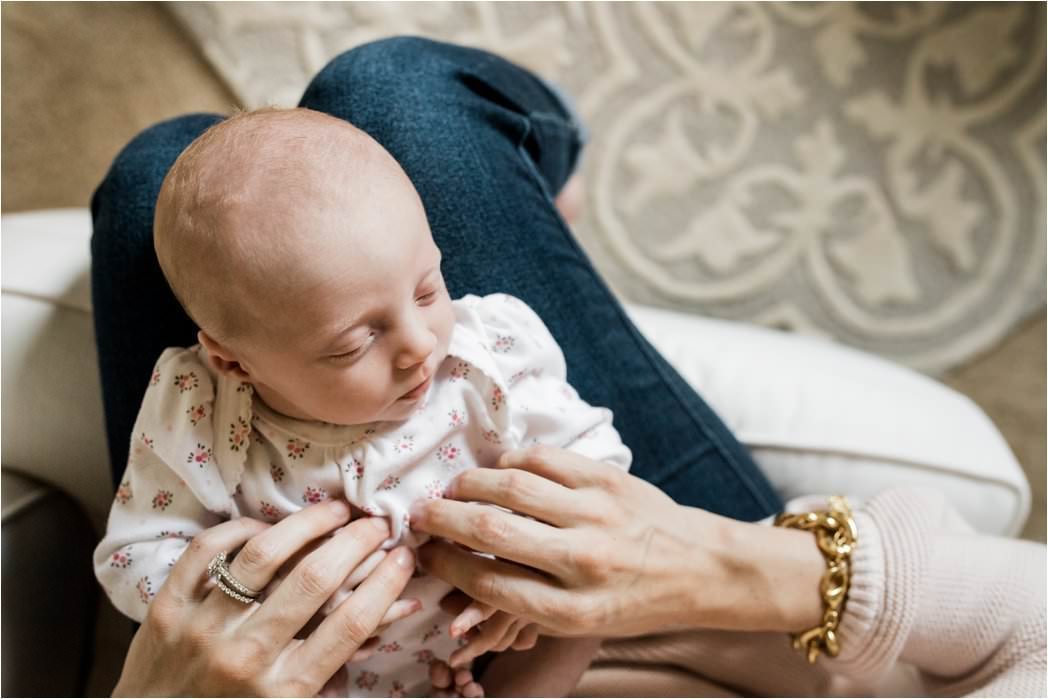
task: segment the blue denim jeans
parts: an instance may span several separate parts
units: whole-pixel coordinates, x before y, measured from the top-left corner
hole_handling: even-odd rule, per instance
[[[415,37],[399,37],[369,43],[343,53],[326,66],[310,83],[299,105],[344,118],[370,134],[397,159],[414,184],[424,204],[434,237],[444,256],[443,270],[451,296],[505,292],[522,298],[544,319],[566,355],[569,380],[585,400],[614,411],[614,423],[634,455],[633,472],[664,490],[678,502],[746,520],[757,520],[780,509],[781,503],[750,457],[709,407],[639,333],[589,261],[552,203],[581,156],[581,126],[553,89],[527,71],[491,53]],[[92,290],[109,446],[115,480],[123,472],[134,420],[156,359],[165,347],[195,344],[196,328],[174,299],[157,264],[152,244],[153,209],[164,176],[183,148],[223,116],[193,113],[147,128],[121,151],[93,197]]]

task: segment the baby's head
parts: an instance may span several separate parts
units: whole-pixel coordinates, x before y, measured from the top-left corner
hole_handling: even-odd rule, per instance
[[[440,270],[441,255],[433,241],[421,200],[405,173],[388,152],[361,130],[338,118],[305,109],[265,110],[238,114],[210,128],[182,153],[165,179],[158,198],[154,227],[156,255],[173,292],[200,328],[199,337],[217,370],[253,384],[258,396],[275,410],[296,418],[346,425],[407,418],[417,407],[420,397],[402,398],[432,375],[446,355],[455,318]]]

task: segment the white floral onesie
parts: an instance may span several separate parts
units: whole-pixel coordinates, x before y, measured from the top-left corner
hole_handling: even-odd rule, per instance
[[[275,522],[311,503],[341,496],[370,514],[389,517],[393,534],[386,547],[402,542],[418,545],[406,526],[411,503],[420,498],[439,498],[454,475],[466,469],[492,466],[502,451],[538,443],[556,445],[628,469],[632,455],[612,426],[612,412],[586,404],[567,383],[564,355],[538,316],[522,301],[502,293],[484,297],[468,296],[453,302],[456,319],[448,353],[419,409],[406,421],[347,426],[297,420],[277,414],[255,398],[252,387],[214,372],[202,347],[166,349],[157,363],[135,425],[127,470],[116,494],[105,537],[95,550],[96,575],[117,609],[138,621],[193,535],[224,520],[244,516]],[[448,657],[457,644],[447,636],[450,619],[436,604],[451,588],[432,576],[416,573],[402,596],[420,598],[424,609],[383,632],[381,647],[368,661],[351,664],[346,696],[416,696],[428,693],[428,661]]]

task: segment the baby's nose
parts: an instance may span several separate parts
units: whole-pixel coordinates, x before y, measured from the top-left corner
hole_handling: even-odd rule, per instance
[[[402,346],[396,360],[397,367],[401,369],[408,369],[424,362],[432,353],[436,346],[437,338],[425,325],[420,325],[405,332]]]

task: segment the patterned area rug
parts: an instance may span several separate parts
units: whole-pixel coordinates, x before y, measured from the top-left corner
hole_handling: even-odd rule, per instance
[[[312,75],[339,52],[376,38],[407,32],[493,50],[564,86],[573,96],[594,137],[583,164],[588,211],[575,232],[613,287],[627,300],[831,337],[934,374],[956,365],[996,342],[1045,301],[1045,5],[1038,3],[374,3],[172,3],[168,4],[245,106],[294,105]]]

